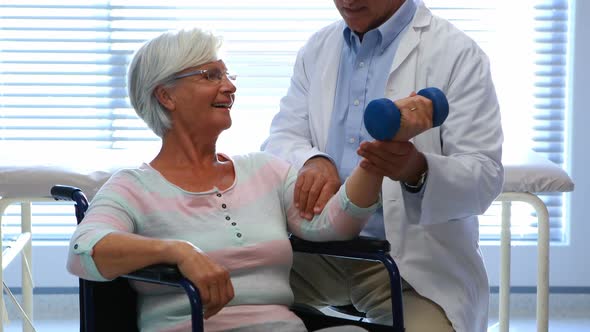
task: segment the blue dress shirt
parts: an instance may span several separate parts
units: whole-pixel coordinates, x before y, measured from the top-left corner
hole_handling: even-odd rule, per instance
[[[384,97],[384,93],[394,56],[399,44],[399,34],[405,30],[416,12],[416,4],[412,1],[405,1],[396,13],[379,27],[365,33],[362,39],[348,27],[344,29],[343,34],[344,40],[339,67],[334,105],[329,129],[326,152],[336,164],[341,181],[347,178],[359,162],[361,157],[356,153],[361,141],[373,140],[365,128],[363,122],[363,113],[366,106],[371,100]],[[385,239],[385,234],[383,222],[383,210],[379,209],[373,216],[361,234]]]

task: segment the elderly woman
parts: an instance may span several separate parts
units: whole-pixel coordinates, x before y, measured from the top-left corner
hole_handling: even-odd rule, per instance
[[[309,221],[302,218],[293,202],[297,171],[284,161],[260,152],[231,157],[216,151],[216,138],[233,123],[230,114],[236,90],[225,64],[218,56],[220,42],[213,34],[197,29],[164,33],[145,44],[136,52],[128,72],[129,98],[137,113],[162,140],[161,150],[153,160],[134,169],[120,170],[106,183],[93,199],[85,218],[72,237],[68,261],[68,271],[84,279],[105,281],[153,264],[164,263],[177,265],[183,275],[197,285],[205,305],[206,331],[245,329],[249,331],[306,331],[303,323],[288,308],[294,298],[289,283],[292,254],[288,233],[313,241],[350,239],[359,233],[369,217],[380,204],[379,194],[382,176],[370,174],[358,167],[321,213]],[[180,290],[135,284],[139,297],[139,324],[141,331],[173,331],[190,330],[190,307],[185,295]]]

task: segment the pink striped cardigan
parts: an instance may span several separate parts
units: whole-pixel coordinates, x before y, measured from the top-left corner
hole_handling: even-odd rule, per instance
[[[158,172],[145,163],[138,168],[119,171],[103,186],[92,201],[85,217],[71,239],[68,262],[68,271],[82,278],[92,280],[106,280],[98,271],[92,257],[92,247],[109,232],[128,232],[154,238],[181,239],[192,243],[230,271],[236,297],[220,312],[204,322],[207,331],[225,331],[231,329],[265,331],[305,331],[303,323],[286,308],[294,300],[289,284],[289,274],[292,262],[292,252],[288,237],[288,231],[307,240],[320,241],[350,239],[359,233],[371,214],[380,206],[379,202],[368,208],[359,208],[348,199],[344,184],[329,202],[323,212],[310,222],[300,218],[293,202],[293,194],[297,173],[289,164],[268,154],[258,152],[231,158],[235,172],[235,181],[231,187],[222,191],[215,188],[205,192],[188,192],[169,182]],[[139,325],[142,331],[190,331],[190,308],[185,294],[180,289],[135,283],[139,296]]]

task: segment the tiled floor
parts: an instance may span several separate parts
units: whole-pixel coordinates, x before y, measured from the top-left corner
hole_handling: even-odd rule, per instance
[[[569,318],[567,319],[554,319],[550,320],[549,327],[549,332],[590,332],[590,318]],[[80,323],[76,320],[39,320],[35,322],[35,327],[37,332],[59,332],[78,331]],[[516,317],[511,320],[510,328],[510,332],[527,332],[536,331],[536,323],[534,319],[525,317]],[[21,321],[15,321],[4,327],[6,332],[21,332],[22,328]],[[497,324],[492,319],[488,332],[495,332],[499,330]]]
[[[39,320],[35,322],[35,326],[36,332],[72,332],[79,331],[79,322],[76,320]],[[13,321],[4,327],[4,332],[22,332],[22,325],[21,321]]]
[[[37,332],[74,332],[79,330],[77,295],[41,295],[35,297],[35,327]],[[550,295],[550,305],[549,332],[590,332],[590,293],[581,295]],[[534,295],[511,295],[510,332],[523,332],[536,331],[536,321],[534,317]],[[7,301],[8,316],[12,320],[3,329],[7,332],[22,332],[22,324],[10,303]],[[488,332],[494,332],[499,331],[497,316],[497,301],[493,295],[490,304],[490,319]]]

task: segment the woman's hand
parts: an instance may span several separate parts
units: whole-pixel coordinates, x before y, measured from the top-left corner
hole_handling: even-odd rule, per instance
[[[358,154],[364,158],[359,165],[367,171],[373,174],[388,177],[395,181],[401,181],[412,184],[416,183],[420,177],[428,168],[425,156],[417,150],[413,143],[409,142],[410,139],[418,135],[431,128],[433,124],[432,120],[433,104],[431,100],[427,98],[412,92],[409,97],[394,101],[401,114],[401,122],[400,127],[394,138],[390,141],[382,141],[362,142],[357,151]]]
[[[394,102],[401,114],[401,120],[400,127],[393,140],[396,141],[407,141],[412,138],[433,127],[433,122],[432,118],[433,114],[433,104],[431,100],[425,97],[412,92],[410,96],[402,99],[397,100]]]
[[[174,251],[174,257],[178,257],[175,263],[183,276],[192,282],[199,290],[202,302],[205,308],[204,317],[206,319],[214,315],[222,309],[234,296],[234,291],[229,272],[223,267],[212,260],[198,248],[186,241],[175,241],[172,247]]]

